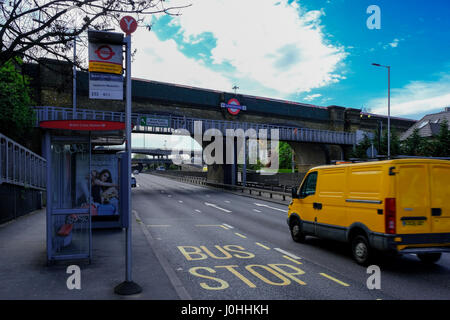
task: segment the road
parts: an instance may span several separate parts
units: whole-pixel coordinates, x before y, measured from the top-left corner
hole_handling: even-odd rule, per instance
[[[367,300],[410,299],[450,299],[450,255],[444,255],[436,265],[427,265],[419,261],[416,256],[408,255],[381,259],[378,263],[381,271],[381,288],[369,290],[367,286],[368,273],[366,268],[358,265],[353,261],[348,246],[310,237],[305,244],[293,243],[286,223],[287,206],[253,198],[228,193],[202,186],[188,184],[149,174],[136,175],[138,186],[132,192],[133,211],[147,237],[150,250],[154,250],[181,298],[198,300],[249,299],[285,300],[298,299],[363,299]]]

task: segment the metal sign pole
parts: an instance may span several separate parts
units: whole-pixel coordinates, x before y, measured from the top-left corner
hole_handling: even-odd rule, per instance
[[[126,47],[126,142],[127,172],[125,181],[127,190],[128,224],[126,228],[126,264],[125,281],[115,287],[115,293],[123,295],[130,295],[142,292],[142,288],[132,280],[132,234],[131,230],[132,226],[131,185],[131,133],[132,129],[131,118],[131,96],[132,92],[131,87],[131,35],[127,35],[124,40]]]

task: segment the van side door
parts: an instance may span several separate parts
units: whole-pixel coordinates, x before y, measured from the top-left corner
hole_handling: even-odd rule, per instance
[[[299,194],[299,201],[298,199],[300,209],[299,212],[303,225],[302,223],[303,232],[308,234],[315,235],[316,233],[316,195],[316,191],[318,172],[314,171],[309,173],[305,179],[300,189]]]

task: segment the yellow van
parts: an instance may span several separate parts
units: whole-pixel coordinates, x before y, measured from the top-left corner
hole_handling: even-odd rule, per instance
[[[371,261],[376,251],[393,251],[399,253],[414,253],[424,262],[433,263],[439,260],[442,252],[450,252],[450,161],[433,159],[411,159],[392,160],[321,166],[310,169],[299,187],[292,190],[292,201],[289,206],[287,223],[294,241],[303,242],[307,235],[350,243],[353,256],[359,264],[366,265]]]

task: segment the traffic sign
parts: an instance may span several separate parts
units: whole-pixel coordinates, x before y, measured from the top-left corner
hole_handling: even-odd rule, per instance
[[[133,17],[129,16],[124,16],[120,21],[120,26],[123,32],[129,35],[137,30],[137,22]]]

